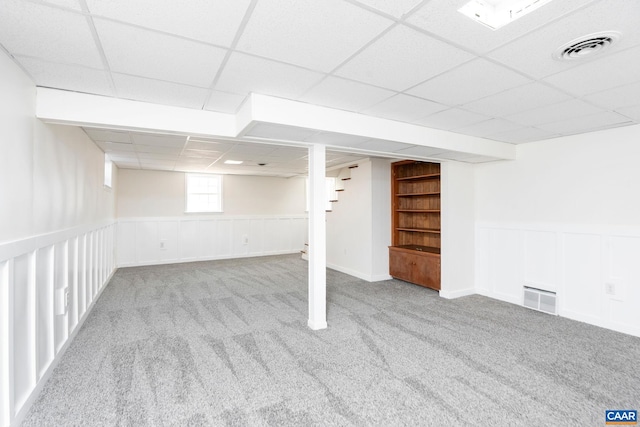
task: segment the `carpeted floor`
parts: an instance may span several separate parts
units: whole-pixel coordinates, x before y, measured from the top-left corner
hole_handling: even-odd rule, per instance
[[[415,425],[542,426],[603,426],[605,409],[640,409],[640,339],[478,296],[445,301],[432,291],[399,281],[368,283],[328,269],[328,329],[314,332],[307,328],[307,264],[296,255],[259,258],[120,269],[115,275],[22,425],[27,426],[209,426]]]

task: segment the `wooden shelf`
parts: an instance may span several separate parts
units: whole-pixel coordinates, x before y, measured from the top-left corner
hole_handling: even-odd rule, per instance
[[[442,230],[436,229],[425,229],[409,228],[405,228],[399,227],[395,229],[398,231],[416,232],[421,233],[440,234]]]
[[[395,248],[403,249],[412,250],[420,252],[426,252],[434,254],[438,254],[442,253],[440,248],[432,247],[417,245],[402,245],[400,246],[395,246]]]
[[[397,181],[418,180],[433,179],[437,179],[441,178],[439,173],[436,174],[432,174],[418,175],[413,176],[401,177],[396,178]]]
[[[390,253],[390,273],[392,277],[437,290],[440,288],[441,207],[441,183],[440,164],[408,160],[392,163],[392,245],[389,249]]]
[[[414,197],[425,196],[438,195],[442,194],[438,191],[439,192],[430,192],[416,193],[412,193],[398,194],[395,196],[400,197]]]

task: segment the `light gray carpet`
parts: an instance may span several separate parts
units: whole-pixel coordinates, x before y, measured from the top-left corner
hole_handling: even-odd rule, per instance
[[[640,339],[477,296],[448,301],[440,298],[432,291],[399,281],[369,283],[328,270],[328,329],[314,332],[307,328],[306,278],[308,265],[296,256],[271,257],[121,269],[115,275],[24,422],[23,426],[167,426],[242,425],[271,426],[354,425],[603,426],[605,409],[640,409]]]

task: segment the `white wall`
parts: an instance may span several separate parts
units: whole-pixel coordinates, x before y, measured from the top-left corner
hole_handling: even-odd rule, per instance
[[[474,196],[475,192],[474,175],[474,165],[449,161],[441,164],[441,287],[440,296],[447,298],[454,298],[475,293],[475,241],[474,237],[475,215]]]
[[[476,165],[476,287],[478,292],[518,304],[523,303],[522,287],[526,285],[557,292],[560,315],[640,336],[640,196],[640,143],[640,126],[632,126],[518,146],[518,160]],[[615,295],[607,294],[607,284],[614,285]]]
[[[301,251],[307,238],[307,214],[305,210],[305,180],[301,178],[288,178],[225,175],[223,179],[223,213],[203,214],[185,214],[185,173],[120,169],[119,174],[118,213],[118,266],[146,265],[292,253]]]
[[[224,175],[223,180],[223,215],[296,215],[305,214],[305,178],[288,178],[230,175]],[[180,172],[151,171],[141,170],[119,169],[118,174],[120,185],[118,193],[118,218],[195,216],[185,213],[185,174]]]
[[[114,270],[115,206],[113,190],[103,188],[104,155],[80,129],[46,125],[35,118],[35,86],[5,54],[0,54],[0,204],[0,426],[17,425],[26,413]],[[59,297],[67,291],[69,296],[68,305]]]
[[[389,279],[388,260],[388,247],[391,243],[391,230],[390,161],[381,159],[368,159],[358,163],[357,168],[343,170],[338,179],[351,176],[349,181],[341,181],[345,191],[338,193],[338,202],[334,203],[331,212],[327,213],[327,266],[369,281],[373,281]]]

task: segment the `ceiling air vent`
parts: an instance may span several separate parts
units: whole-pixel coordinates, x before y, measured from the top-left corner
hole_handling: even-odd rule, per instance
[[[554,52],[553,57],[558,60],[574,60],[583,59],[594,56],[608,48],[622,36],[619,32],[611,31],[601,32],[588,35],[573,40],[561,46]]]

